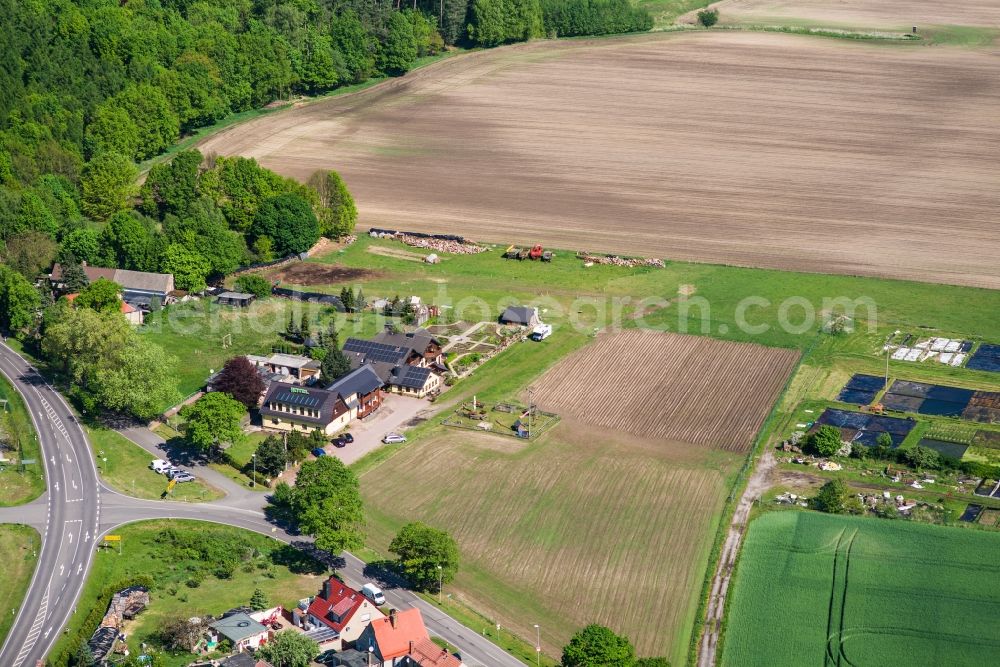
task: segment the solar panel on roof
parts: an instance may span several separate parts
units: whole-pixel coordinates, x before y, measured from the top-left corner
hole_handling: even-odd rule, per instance
[[[288,392],[278,397],[278,400],[284,402],[291,404],[309,407],[315,407],[320,404],[320,400],[307,394],[293,394]]]
[[[407,354],[407,350],[399,347],[370,341],[352,338],[347,340],[344,346],[344,351],[364,355],[369,362],[395,362]]]

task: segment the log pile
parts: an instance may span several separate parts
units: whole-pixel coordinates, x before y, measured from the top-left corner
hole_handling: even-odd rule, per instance
[[[408,246],[429,249],[442,253],[459,254],[476,254],[487,251],[489,249],[467,241],[460,242],[460,241],[418,237],[400,233],[395,237]]]
[[[589,262],[595,264],[617,266],[627,268],[633,268],[646,266],[658,268],[664,268],[665,264],[664,260],[656,258],[626,258],[613,255],[595,255],[586,253],[582,253],[577,257],[585,262]]]

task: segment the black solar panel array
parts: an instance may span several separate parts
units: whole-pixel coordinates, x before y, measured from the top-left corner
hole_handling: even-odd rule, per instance
[[[407,354],[408,350],[398,347],[360,339],[350,338],[345,342],[344,351],[363,355],[368,362],[379,363],[396,363],[401,361]]]
[[[287,404],[308,407],[316,407],[320,405],[321,400],[306,393],[301,393],[288,391],[277,396],[277,400]]]

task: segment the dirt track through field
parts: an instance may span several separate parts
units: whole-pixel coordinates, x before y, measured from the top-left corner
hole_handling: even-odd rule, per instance
[[[371,225],[455,233],[497,242],[540,242],[557,247],[798,270],[874,275],[1000,288],[1000,234],[995,233],[1000,200],[1000,82],[995,52],[864,43],[776,34],[719,32],[681,35],[656,34],[603,40],[542,41],[465,55],[447,60],[361,93],[259,118],[205,140],[202,151],[253,156],[281,173],[305,180],[316,169],[335,168],[342,173],[358,201],[361,228]]]
[[[636,329],[604,337],[551,369],[536,386],[535,400],[545,409],[571,415],[584,422],[654,440],[664,440],[740,452],[747,451],[798,358],[797,351]]]

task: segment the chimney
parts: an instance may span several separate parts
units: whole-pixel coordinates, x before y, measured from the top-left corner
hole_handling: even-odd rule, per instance
[[[395,609],[391,609],[390,612],[389,618],[391,626],[395,629],[397,625],[397,613]]]
[[[331,584],[332,578],[327,580],[324,584],[323,593],[323,598],[329,600],[331,597]]]
[[[409,642],[409,648],[408,652],[411,656],[413,653],[414,647],[414,643],[412,639]]]

